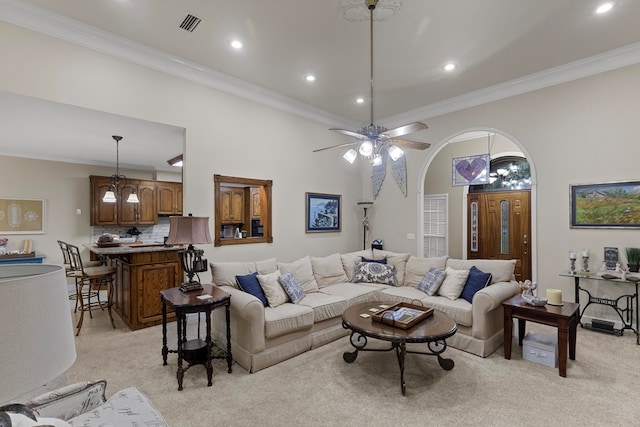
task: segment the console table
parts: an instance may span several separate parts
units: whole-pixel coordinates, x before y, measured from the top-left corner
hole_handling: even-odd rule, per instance
[[[587,302],[579,313],[578,322],[584,327],[581,321],[582,316],[589,305],[593,304],[609,306],[618,314],[623,326],[621,329],[613,330],[617,335],[622,335],[625,329],[631,329],[636,335],[636,343],[640,346],[640,328],[638,302],[639,302],[638,283],[637,281],[624,280],[616,278],[605,278],[594,274],[588,275],[578,273],[574,274],[563,273],[559,276],[574,278],[574,298],[576,303],[579,303],[579,292],[582,291],[587,294]],[[635,286],[635,293],[624,294],[614,299],[610,298],[595,297],[586,289],[580,284],[580,279],[614,282],[622,284]]]
[[[199,291],[183,292],[176,288],[162,290],[160,294],[162,305],[163,329],[163,344],[162,349],[163,365],[167,365],[167,353],[177,353],[178,359],[177,379],[179,391],[183,389],[183,382],[184,372],[192,366],[198,364],[203,364],[206,368],[208,380],[208,386],[212,386],[212,358],[227,358],[228,373],[232,373],[232,363],[230,325],[230,301],[231,295],[210,284],[203,284],[203,289]],[[218,307],[224,307],[226,312],[227,348],[222,355],[214,355],[211,334],[211,312]],[[202,313],[206,313],[206,333],[205,342],[200,339],[200,329],[198,324],[198,339],[187,340],[186,335],[187,313]],[[177,350],[169,350],[167,346],[167,305],[175,311],[177,322]],[[183,367],[183,359],[190,365],[186,368]]]
[[[27,256],[19,254],[13,255],[6,255],[0,256],[0,265],[11,264],[43,264],[43,259],[47,256],[41,255],[37,255]]]

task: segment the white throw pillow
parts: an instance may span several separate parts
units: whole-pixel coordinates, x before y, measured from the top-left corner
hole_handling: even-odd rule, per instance
[[[340,253],[336,253],[325,257],[311,257],[311,262],[314,276],[319,288],[334,284],[348,282],[349,280],[344,270]]]
[[[445,271],[446,275],[444,281],[438,289],[437,294],[448,298],[451,300],[456,300],[461,294],[469,274],[469,270],[457,270],[447,267]]]
[[[276,270],[275,272],[265,275],[258,274],[257,278],[264,292],[270,307],[274,308],[287,302],[289,298],[288,296],[282,287],[278,279],[280,276],[280,271]]]

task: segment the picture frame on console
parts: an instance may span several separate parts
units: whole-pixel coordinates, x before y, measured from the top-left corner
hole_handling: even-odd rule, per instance
[[[640,181],[620,181],[616,182],[570,185],[570,228],[598,228],[621,229],[640,229]]]
[[[331,232],[341,232],[341,195],[337,195],[307,192],[305,195],[305,233]]]

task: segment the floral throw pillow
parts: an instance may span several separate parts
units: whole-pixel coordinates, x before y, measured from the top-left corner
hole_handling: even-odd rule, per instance
[[[421,281],[416,285],[417,289],[426,293],[427,295],[432,296],[436,293],[442,284],[444,280],[446,275],[445,271],[439,269],[434,267],[431,267]]]
[[[305,293],[301,286],[295,278],[291,272],[286,272],[278,278],[278,280],[289,297],[294,304],[298,304],[305,296]]]
[[[385,284],[397,287],[396,270],[395,266],[393,266],[376,262],[361,262],[357,264],[353,281],[355,283],[363,282],[364,283],[376,283]]]

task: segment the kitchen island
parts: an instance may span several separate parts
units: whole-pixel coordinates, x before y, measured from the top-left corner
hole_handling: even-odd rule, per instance
[[[182,284],[184,275],[178,252],[182,246],[166,247],[162,244],[146,244],[137,242],[133,244],[123,244],[119,246],[103,247],[98,247],[94,244],[84,246],[91,252],[92,259],[104,258],[106,262],[116,268],[116,276],[113,299],[115,311],[131,330],[135,330],[157,325],[162,323],[162,307],[160,297],[160,291],[176,287]],[[168,313],[168,319],[175,319],[174,313]]]

